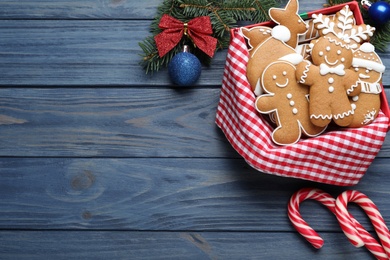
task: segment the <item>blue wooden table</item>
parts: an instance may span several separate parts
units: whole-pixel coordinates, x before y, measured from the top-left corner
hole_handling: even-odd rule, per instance
[[[138,45],[149,33],[149,26],[161,1],[90,0],[12,1],[1,0],[0,8],[0,259],[277,259],[373,259],[366,249],[353,247],[345,237],[334,216],[318,203],[307,201],[301,207],[302,216],[324,237],[325,245],[321,250],[314,249],[294,230],[288,219],[286,205],[292,193],[303,187],[318,187],[336,196],[348,189],[356,189],[368,195],[378,206],[385,219],[390,223],[390,138],[386,140],[384,146],[360,183],[350,188],[329,186],[300,180],[277,177],[255,171],[237,154],[214,123],[226,54],[226,50],[217,53],[210,67],[203,69],[201,78],[195,86],[187,88],[176,87],[171,84],[166,70],[148,76],[139,64],[141,51]],[[364,214],[357,206],[351,205],[350,210],[365,227],[372,232],[373,228]],[[320,0],[310,1],[302,0],[300,10],[304,12],[321,8],[324,2]],[[390,68],[390,52],[379,53],[386,66]],[[390,75],[387,71],[383,79],[384,87],[390,87]]]

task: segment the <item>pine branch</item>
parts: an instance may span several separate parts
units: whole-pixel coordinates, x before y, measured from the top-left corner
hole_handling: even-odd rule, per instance
[[[275,2],[267,0],[255,0],[253,3],[253,4],[256,9],[256,14],[253,18],[253,21],[256,22],[266,21],[270,19],[268,12],[268,11],[270,8],[275,6]]]
[[[164,56],[160,57],[153,37],[162,32],[158,25],[163,15],[167,14],[183,22],[187,22],[195,17],[204,16],[209,16],[212,24],[213,36],[218,40],[217,49],[223,49],[228,47],[230,36],[230,30],[237,26],[237,21],[252,21],[256,23],[265,21],[269,19],[267,10],[275,5],[275,0],[210,0],[164,0],[162,4],[158,7],[156,16],[150,26],[150,31],[152,35],[143,40],[145,41],[138,43],[143,52],[141,64],[147,73],[160,70],[162,66],[167,66],[173,57],[175,55],[183,49],[183,45],[189,43],[185,36],[176,47],[175,47]],[[206,65],[210,64],[211,58],[195,47],[193,54],[197,56],[202,63]]]
[[[390,23],[388,22],[387,24],[382,26],[381,28],[377,28],[375,33],[373,37],[371,38],[370,42],[380,51],[385,52],[387,49],[387,47],[390,42]]]

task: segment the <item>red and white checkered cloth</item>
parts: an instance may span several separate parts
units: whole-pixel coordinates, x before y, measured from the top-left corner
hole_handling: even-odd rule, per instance
[[[233,147],[246,161],[252,167],[262,172],[280,176],[297,178],[340,186],[349,186],[357,184],[363,176],[382,146],[388,129],[389,119],[382,111],[373,123],[361,128],[347,128],[326,132],[317,137],[304,139],[293,145],[279,146],[274,144],[271,137],[274,128],[255,110],[255,97],[246,77],[246,67],[249,56],[245,41],[239,30],[236,28],[228,50],[219,104],[216,117],[216,123],[222,130]]]

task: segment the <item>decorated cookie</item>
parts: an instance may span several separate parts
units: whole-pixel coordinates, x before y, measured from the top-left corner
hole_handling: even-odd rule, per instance
[[[341,40],[334,37],[323,36],[314,42],[311,53],[312,63],[305,61],[301,63],[297,66],[296,75],[300,83],[310,86],[310,119],[312,123],[318,126],[323,127],[329,124],[333,120],[338,126],[347,126],[352,122],[354,111],[356,107],[354,104],[350,104],[348,96],[355,96],[361,92],[356,83],[358,78],[355,72],[349,69],[352,65],[353,55],[352,49]]]
[[[248,28],[242,27],[241,30],[242,33],[247,42],[249,54],[251,55],[253,50],[257,46],[262,42],[271,37],[271,34],[272,28],[264,26],[254,26],[256,27]]]
[[[279,25],[272,28],[265,27],[255,27],[251,29],[242,29],[242,33],[247,39],[250,50],[249,49],[250,54],[247,69],[247,77],[252,89],[256,95],[260,95],[263,91],[260,78],[265,67],[272,62],[279,60],[285,60],[297,64],[304,58],[295,52],[295,48],[297,45],[299,35],[303,33],[307,30],[307,26],[303,19],[298,14],[299,5],[297,0],[290,0],[284,9],[276,8],[272,8],[269,10],[269,14],[272,20]]]
[[[356,22],[354,18],[353,13],[347,4],[340,11],[336,13],[335,17],[330,16],[321,14],[313,14],[313,22],[315,27],[318,31],[320,35],[327,35],[331,34],[344,42],[344,43],[349,45],[351,49],[356,49],[363,43],[369,40],[373,34],[375,30],[375,28],[365,24],[356,25]]]
[[[277,128],[273,131],[272,138],[275,143],[279,145],[284,145],[296,143],[301,138],[302,132],[309,136],[316,136],[323,132],[326,127],[319,127],[312,124],[309,118],[309,103],[307,97],[309,92],[307,86],[297,83],[295,76],[295,66],[289,62],[283,61],[276,61],[266,67],[262,76],[262,84],[266,93],[259,96],[256,100],[256,108],[258,112],[265,114],[273,114],[275,117]]]
[[[354,57],[352,65],[359,78],[358,84],[361,88],[361,92],[358,96],[353,96],[350,100],[356,107],[353,120],[349,127],[359,127],[364,126],[374,121],[378,114],[381,106],[380,95],[382,88],[381,84],[382,74],[385,70],[385,67],[379,57],[375,52],[375,49],[373,45],[369,43],[365,43],[360,46],[360,48],[354,52]]]
[[[278,25],[284,26],[288,29],[290,33],[290,37],[286,40],[286,44],[293,48],[297,47],[299,36],[307,31],[307,25],[303,19],[298,15],[299,5],[298,0],[290,0],[287,4],[284,9],[278,8],[269,8],[269,14],[270,18]],[[270,37],[271,37],[272,28],[264,26],[256,26],[249,29],[243,27],[241,30],[244,36],[247,40],[249,47],[250,54],[252,50],[261,43]]]
[[[290,34],[288,29],[285,27],[280,25],[274,27],[271,32],[272,36],[257,46],[252,53],[248,62],[247,67],[247,79],[253,90],[256,95],[260,95],[263,90],[261,84],[261,76],[266,66],[275,61],[279,60],[283,60],[288,61],[294,64],[297,64],[303,60],[303,57],[299,54],[291,47],[285,43]]]
[[[290,0],[287,4],[284,9],[278,8],[269,8],[269,15],[273,21],[279,25],[285,26],[290,32],[290,38],[286,42],[286,44],[293,48],[297,47],[299,36],[307,32],[308,26],[299,14],[299,5],[298,0]]]

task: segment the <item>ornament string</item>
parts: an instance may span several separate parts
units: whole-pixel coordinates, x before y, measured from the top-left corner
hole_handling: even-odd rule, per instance
[[[217,39],[211,36],[213,32],[211,22],[209,16],[205,16],[197,17],[193,19],[186,23],[184,23],[173,17],[169,15],[164,14],[161,19],[159,24],[159,28],[163,30],[163,31],[154,37],[159,54],[160,57],[162,57],[166,54],[178,44],[184,35],[188,37],[194,44],[198,48],[205,53],[210,57],[213,57],[217,44]]]

